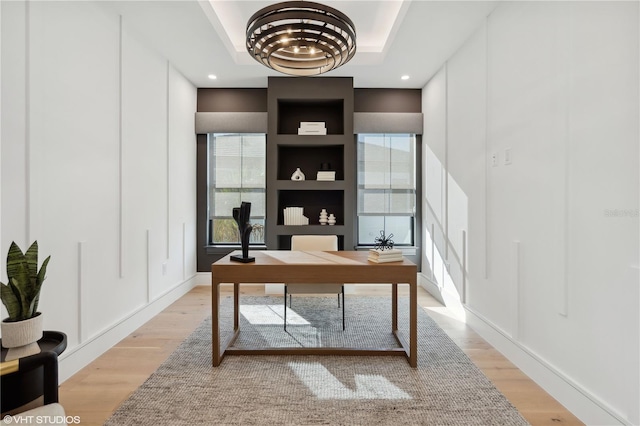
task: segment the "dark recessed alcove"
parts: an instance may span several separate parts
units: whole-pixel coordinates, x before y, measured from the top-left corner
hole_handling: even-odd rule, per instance
[[[329,170],[335,171],[335,180],[344,180],[344,145],[318,146],[298,146],[280,145],[278,148],[278,180],[289,180],[296,168],[300,168],[305,175],[306,180],[316,180],[318,171],[320,170],[323,163],[331,165]]]
[[[318,190],[314,191],[296,190],[280,190],[278,198],[278,212],[277,221],[278,225],[284,225],[284,215],[283,211],[285,207],[304,207],[304,215],[309,219],[309,225],[323,226],[319,224],[319,216],[322,209],[326,209],[329,214],[333,213],[336,218],[336,225],[344,225],[344,191],[338,190]]]
[[[283,99],[278,99],[278,118],[277,122],[278,134],[298,134],[298,130],[301,122],[324,122],[327,130],[327,134],[333,134],[335,135],[344,134],[344,103],[342,99],[299,100]]]

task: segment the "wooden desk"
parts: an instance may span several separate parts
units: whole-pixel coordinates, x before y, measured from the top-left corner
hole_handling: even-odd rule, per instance
[[[417,367],[417,266],[409,261],[384,263],[380,264],[367,261],[368,251],[309,252],[295,251],[253,251],[249,253],[256,258],[254,263],[240,263],[229,260],[232,253],[212,264],[212,318],[213,366],[219,366],[225,354],[270,354],[293,355],[299,354],[350,355],[404,355],[412,367]],[[366,283],[371,284],[392,284],[392,331],[401,347],[397,348],[339,348],[319,347],[307,348],[303,347],[283,348],[231,348],[239,333],[239,283],[317,283],[336,282],[350,284]],[[234,332],[227,342],[220,342],[219,316],[220,288],[221,283],[232,283],[234,287]],[[408,343],[398,332],[397,286],[401,282],[410,286],[409,339]]]

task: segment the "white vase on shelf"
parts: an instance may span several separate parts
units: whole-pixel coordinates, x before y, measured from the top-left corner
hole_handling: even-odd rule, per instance
[[[305,180],[305,176],[303,172],[302,172],[300,168],[296,168],[296,171],[292,174],[291,179],[291,180],[298,181],[303,181]]]
[[[327,221],[329,225],[335,225],[336,221],[334,214],[330,214]]]
[[[326,209],[322,209],[319,218],[319,223],[322,225],[326,225],[328,221],[328,218]]]

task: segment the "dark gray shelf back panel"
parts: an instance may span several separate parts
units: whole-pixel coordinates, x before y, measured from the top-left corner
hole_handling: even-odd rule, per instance
[[[334,214],[336,218],[336,225],[345,225],[344,208],[344,191],[340,190],[317,190],[313,191],[305,190],[278,190],[278,199],[277,224],[284,225],[284,218],[283,211],[285,207],[304,207],[304,215],[309,219],[310,226],[313,225],[323,226],[319,224],[319,216],[322,209],[326,209],[329,214]]]
[[[344,148],[342,145],[326,146],[302,146],[278,145],[278,180],[289,180],[296,168],[300,168],[305,175],[306,180],[316,180],[318,171],[320,170],[322,163],[328,163],[332,170],[336,172],[336,180],[344,180]]]
[[[278,99],[278,134],[298,134],[298,130],[301,122],[324,122],[328,135],[337,135],[344,134],[344,103],[342,99],[318,99],[302,101],[299,99]]]

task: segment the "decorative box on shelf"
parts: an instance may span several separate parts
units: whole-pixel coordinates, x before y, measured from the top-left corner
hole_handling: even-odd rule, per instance
[[[286,207],[284,210],[284,225],[309,225],[309,219],[303,215],[303,207]]]
[[[300,122],[300,126],[298,129],[298,135],[327,135],[327,130],[324,122]]]
[[[317,180],[320,181],[335,181],[335,176],[336,172],[334,171],[318,171],[317,174]]]

